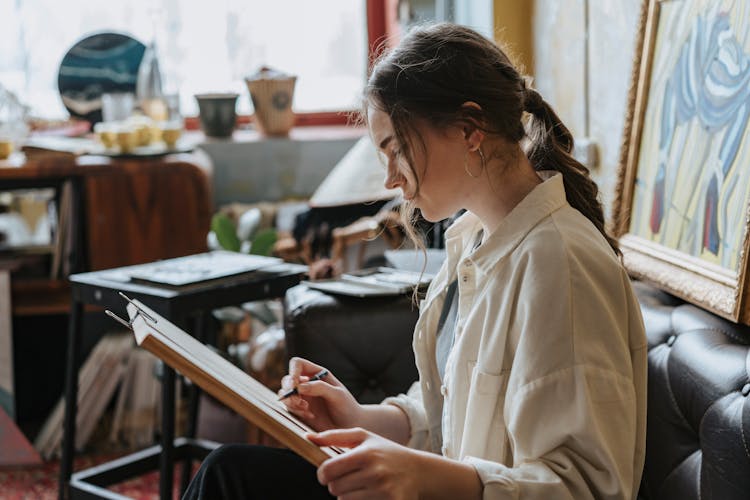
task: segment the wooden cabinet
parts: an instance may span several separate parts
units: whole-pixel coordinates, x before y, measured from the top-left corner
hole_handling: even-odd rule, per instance
[[[88,156],[76,158],[53,157],[30,161],[14,160],[0,162],[0,191],[20,188],[58,186],[69,180],[74,183],[73,232],[69,256],[71,272],[103,269],[186,255],[205,251],[212,210],[210,182],[210,167],[196,155],[182,154],[157,158],[137,159],[116,159]],[[69,288],[66,279],[25,278],[22,274],[12,275],[12,307],[14,315],[58,314],[67,312],[70,300]],[[12,261],[12,253],[1,258]]]
[[[207,170],[199,166],[190,155],[180,155],[160,161],[122,161],[111,168],[88,175],[85,180],[85,225],[89,270],[97,270],[181,256],[205,251],[212,210]]]

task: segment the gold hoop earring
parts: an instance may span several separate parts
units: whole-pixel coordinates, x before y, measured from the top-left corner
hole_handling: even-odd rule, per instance
[[[486,160],[484,155],[480,147],[477,148],[478,155],[479,153],[481,163],[481,167],[482,171],[486,168]]]
[[[480,158],[482,162],[481,165],[481,169],[479,174],[475,175],[470,171],[467,159],[468,157],[468,150],[465,154],[464,159],[464,168],[467,174],[468,175],[472,178],[479,178],[481,174],[481,172],[484,168],[484,158],[480,150],[477,151],[480,151]]]

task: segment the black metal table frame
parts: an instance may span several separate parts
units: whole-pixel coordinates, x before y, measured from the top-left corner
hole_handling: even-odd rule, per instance
[[[190,460],[203,458],[215,444],[191,439],[195,436],[198,390],[194,384],[190,397],[190,417],[187,430],[188,440],[175,440],[174,432],[175,412],[175,371],[165,365],[162,377],[162,423],[160,444],[147,450],[124,457],[114,462],[76,473],[71,480],[75,447],[75,428],[78,392],[78,373],[80,366],[81,331],[84,304],[93,304],[118,312],[125,310],[125,302],[118,292],[123,292],[133,299],[137,299],[184,329],[191,315],[198,313],[199,321],[206,312],[216,308],[257,300],[282,297],[287,289],[299,283],[306,270],[305,265],[281,264],[275,267],[183,287],[165,287],[142,283],[110,281],[104,278],[111,270],[70,275],[72,301],[69,322],[68,345],[65,380],[65,412],[59,482],[59,498],[122,498],[103,488],[154,469],[157,454],[160,474],[160,499],[172,499],[173,467],[175,460],[185,459],[181,487],[183,492],[189,480]]]
[[[127,500],[129,498],[107,489],[108,485],[116,484],[150,472],[158,468],[162,449],[161,445],[155,445],[148,448],[118,459],[72,474],[70,481],[70,488],[76,499],[94,499]],[[210,441],[180,437],[174,440],[173,453],[173,460],[180,460],[203,459],[211,451],[221,444]]]

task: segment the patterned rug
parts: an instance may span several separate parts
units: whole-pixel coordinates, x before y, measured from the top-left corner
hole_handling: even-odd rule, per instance
[[[53,500],[57,498],[58,486],[59,461],[55,460],[46,463],[40,467],[18,468],[6,468],[0,469],[0,500]],[[159,472],[155,471],[148,474],[113,486],[108,489],[120,494],[138,500],[155,500],[159,498]],[[76,457],[74,470],[79,471],[122,456],[109,454],[94,456]],[[181,468],[181,464],[176,464],[175,469],[175,484],[173,498],[179,499],[179,480]],[[199,467],[195,464],[194,471]]]

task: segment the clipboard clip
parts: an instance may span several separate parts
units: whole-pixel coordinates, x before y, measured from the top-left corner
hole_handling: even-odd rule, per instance
[[[123,319],[116,314],[109,310],[105,310],[105,314],[124,326],[131,330],[133,330],[132,324],[139,315],[147,319],[153,323],[157,323],[158,321],[145,311],[141,307],[123,293],[118,291],[118,294],[124,298],[129,304],[133,305],[136,309],[136,313],[131,321],[127,321]]]

